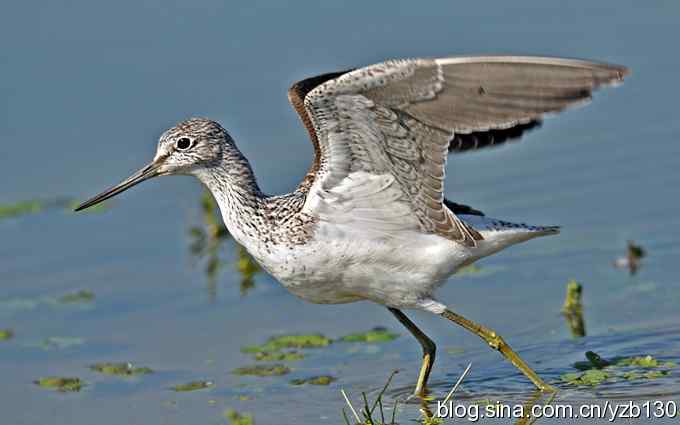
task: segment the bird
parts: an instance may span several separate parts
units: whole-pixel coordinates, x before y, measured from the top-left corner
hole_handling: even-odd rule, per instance
[[[518,140],[523,134],[540,126],[546,115],[589,102],[595,89],[621,83],[630,70],[623,66],[584,60],[534,56],[457,56],[437,58],[395,59],[353,69],[314,76],[294,83],[287,96],[307,131],[315,152],[314,161],[299,185],[289,193],[275,196],[262,192],[250,164],[228,132],[218,122],[205,118],[190,118],[163,132],[159,139],[154,159],[127,179],[77,206],[76,211],[84,210],[149,179],[167,175],[189,175],[197,177],[215,197],[227,229],[255,260],[291,293],[308,302],[319,304],[341,304],[367,300],[387,308],[421,345],[423,355],[413,395],[425,398],[429,391],[427,385],[436,354],[436,344],[403,312],[417,310],[434,313],[472,332],[505,357],[541,391],[555,391],[495,331],[458,314],[436,297],[435,292],[458,270],[510,246],[539,237],[559,234],[559,226],[537,226],[491,218],[475,208],[444,198],[445,167],[449,156]]]

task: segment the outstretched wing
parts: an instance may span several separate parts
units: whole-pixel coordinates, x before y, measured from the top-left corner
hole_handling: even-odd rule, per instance
[[[324,220],[339,223],[368,224],[367,229],[390,232],[412,229],[436,234],[472,247],[482,236],[462,221],[444,204],[443,185],[448,151],[463,151],[508,140],[535,126],[545,113],[558,112],[569,106],[586,102],[597,87],[621,81],[628,71],[624,67],[577,60],[538,57],[488,56],[401,60],[389,61],[344,73],[328,74],[298,83],[288,94],[310,133],[316,152],[315,163],[299,190],[309,190],[303,211]]]

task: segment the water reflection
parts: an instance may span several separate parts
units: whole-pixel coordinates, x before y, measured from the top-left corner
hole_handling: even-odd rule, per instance
[[[211,302],[215,300],[217,295],[217,282],[222,268],[231,263],[224,260],[225,254],[224,250],[225,242],[231,239],[229,232],[223,224],[218,205],[208,190],[204,190],[200,198],[201,224],[189,228],[189,250],[192,256],[202,263],[207,280],[209,298]],[[240,292],[243,297],[254,287],[254,277],[262,271],[260,267],[242,246],[235,244],[237,251],[237,259],[234,266],[241,276],[240,285]]]

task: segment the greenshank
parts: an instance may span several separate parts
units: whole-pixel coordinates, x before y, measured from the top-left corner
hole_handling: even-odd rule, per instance
[[[275,197],[261,192],[249,163],[227,131],[215,121],[192,117],[161,134],[153,161],[127,179],[78,206],[76,211],[85,209],[158,175],[195,175],[214,195],[230,234],[273,276],[294,295],[312,303],[335,304],[368,300],[388,308],[422,346],[423,356],[414,394],[424,396],[436,349],[434,342],[411,321],[402,310],[417,309],[440,315],[479,336],[525,374],[542,391],[554,390],[523,361],[495,331],[456,314],[433,295],[436,289],[460,268],[517,243],[560,232],[557,226],[532,226],[487,217],[480,211],[444,198],[445,167],[448,155],[483,148],[519,138],[523,133],[539,125],[544,115],[587,102],[596,88],[621,82],[629,70],[622,66],[572,59],[514,56],[483,56],[392,60],[357,69],[315,76],[293,84],[287,96],[309,133],[316,157],[307,175],[293,192]]]

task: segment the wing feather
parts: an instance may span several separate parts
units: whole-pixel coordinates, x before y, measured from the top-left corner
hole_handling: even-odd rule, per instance
[[[488,56],[435,59],[418,59],[389,61],[348,72],[324,75],[292,88],[289,97],[309,131],[317,154],[316,161],[302,185],[309,192],[303,210],[332,221],[365,221],[385,229],[412,229],[415,224],[422,231],[437,234],[468,246],[474,246],[481,235],[457,217],[454,212],[478,211],[451,202],[443,198],[445,168],[448,152],[460,152],[501,143],[518,137],[526,131],[539,125],[542,116],[589,101],[593,90],[601,86],[620,82],[628,72],[625,67],[578,60],[540,57]],[[411,211],[411,217],[403,211]]]

